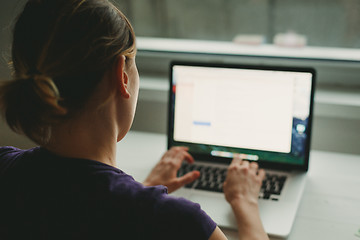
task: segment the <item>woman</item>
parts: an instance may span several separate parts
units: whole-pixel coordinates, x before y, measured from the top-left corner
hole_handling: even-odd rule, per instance
[[[12,47],[13,79],[0,87],[0,105],[7,122],[12,129],[25,135],[41,146],[27,150],[22,150],[11,147],[0,147],[0,239],[146,239],[225,239],[224,235],[212,220],[201,210],[199,205],[186,200],[168,196],[166,191],[171,192],[199,177],[199,172],[194,171],[180,178],[175,175],[183,160],[190,162],[195,161],[184,147],[173,148],[166,152],[142,185],[116,167],[116,143],[126,135],[133,121],[139,89],[139,78],[135,62],[136,49],[134,32],[126,17],[107,0],[29,0],[16,21]],[[229,168],[224,188],[225,197],[232,207],[238,222],[240,239],[267,239],[259,217],[257,198],[264,172],[257,165],[235,158]]]

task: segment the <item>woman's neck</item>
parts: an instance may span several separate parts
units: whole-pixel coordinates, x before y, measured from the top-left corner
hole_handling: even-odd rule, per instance
[[[91,111],[82,113],[70,120],[53,127],[50,140],[44,147],[55,154],[66,157],[87,159],[94,160],[116,167],[116,147],[118,131],[117,126],[112,117],[110,108],[106,109],[102,108],[102,111]]]

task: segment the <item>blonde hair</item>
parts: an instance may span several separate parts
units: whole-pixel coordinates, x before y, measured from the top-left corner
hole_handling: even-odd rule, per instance
[[[33,0],[27,2],[22,12],[17,18],[13,33],[11,70],[13,70],[13,79],[0,85],[0,108],[10,128],[19,133],[23,133],[38,144],[46,144],[51,134],[51,127],[59,121],[70,117],[84,106],[107,70],[113,65],[119,55],[131,57],[136,53],[135,36],[132,26],[124,15],[112,4],[106,0]]]

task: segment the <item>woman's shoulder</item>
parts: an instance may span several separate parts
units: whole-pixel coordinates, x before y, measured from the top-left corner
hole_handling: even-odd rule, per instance
[[[2,158],[3,159],[10,159],[15,158],[25,153],[31,153],[36,152],[39,148],[40,147],[36,147],[28,149],[20,149],[16,147],[10,146],[1,146],[0,149],[0,162]]]
[[[10,146],[2,146],[4,147],[0,147],[0,175],[3,173],[13,165],[18,156],[22,154],[22,153],[27,150],[22,150],[18,148]]]
[[[4,146],[0,147],[0,157],[2,157],[4,155],[11,153],[18,152],[22,151],[22,150],[12,146]]]

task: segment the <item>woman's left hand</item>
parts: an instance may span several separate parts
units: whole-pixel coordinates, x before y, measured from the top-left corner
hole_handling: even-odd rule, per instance
[[[165,185],[168,189],[168,194],[178,189],[186,184],[190,183],[197,179],[200,175],[200,171],[193,171],[188,173],[181,177],[177,177],[177,172],[181,166],[184,159],[189,163],[193,163],[194,161],[193,157],[187,152],[188,148],[184,147],[173,147],[165,153],[146,179],[143,184],[146,186]]]

